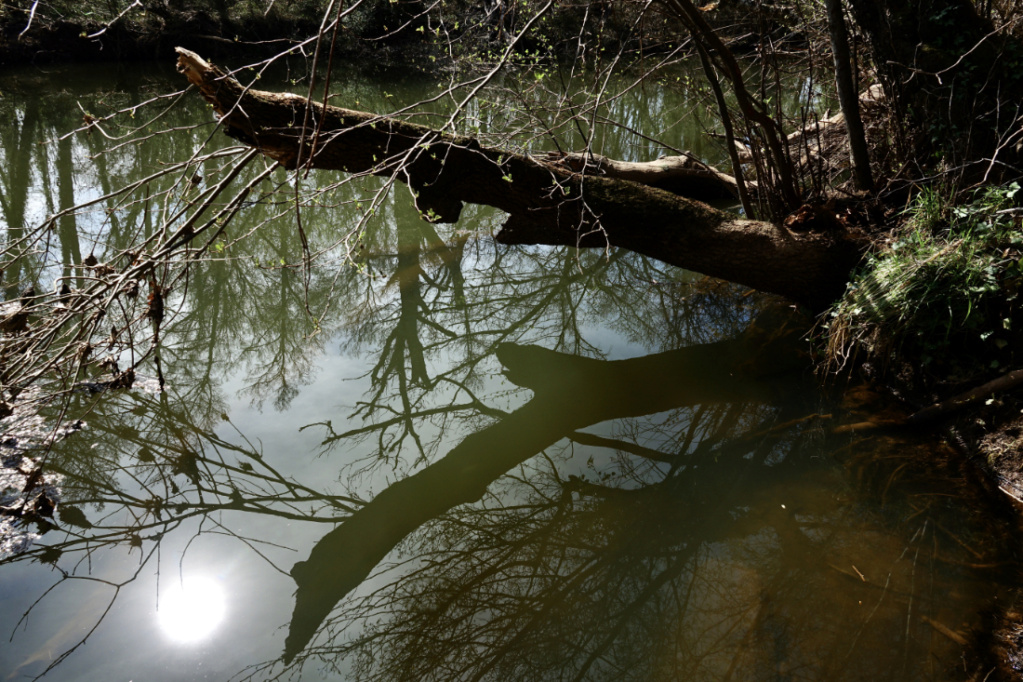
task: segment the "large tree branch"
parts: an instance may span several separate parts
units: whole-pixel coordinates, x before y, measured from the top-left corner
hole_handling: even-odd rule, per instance
[[[835,223],[832,229],[820,232],[796,232],[767,222],[745,220],[692,199],[632,181],[573,170],[570,165],[482,146],[475,139],[446,133],[384,116],[313,103],[298,95],[250,90],[186,49],[178,48],[179,68],[213,106],[227,135],[256,147],[288,169],[302,166],[347,172],[393,176],[409,185],[425,218],[437,222],[456,222],[464,203],[486,204],[511,214],[497,238],[502,243],[562,244],[583,247],[619,246],[681,267],[781,295],[816,308],[824,307],[842,292],[849,272],[861,256],[861,240]],[[309,129],[302,130],[307,106],[311,112]]]

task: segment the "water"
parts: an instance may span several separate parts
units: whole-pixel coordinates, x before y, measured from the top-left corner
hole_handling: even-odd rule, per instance
[[[420,220],[402,186],[385,196],[357,237],[353,261],[336,244],[370,207],[381,180],[364,179],[323,193],[302,211],[303,228],[319,260],[306,272],[292,207],[259,195],[170,293],[160,353],[167,389],[157,390],[154,365],[145,363],[133,390],[78,391],[35,408],[51,424],[58,409],[83,424],[49,451],[27,438],[4,443],[7,470],[45,461],[47,495],[60,498],[52,522],[16,520],[11,526],[28,548],[0,560],[0,671],[4,679],[97,680],[267,679],[940,680],[962,677],[963,644],[997,604],[1013,541],[982,485],[942,447],[904,438],[833,435],[835,423],[863,419],[854,406],[821,395],[807,375],[799,341],[778,332],[786,317],[764,298],[623,252],[499,247],[490,239],[502,219],[489,210],[468,206],[457,226],[432,226]],[[3,213],[8,240],[47,215],[187,158],[213,134],[208,111],[192,93],[153,126],[172,132],[95,157],[120,142],[97,134],[58,138],[81,123],[81,107],[92,113],[143,103],[181,78],[152,69],[21,71],[0,82]],[[48,240],[3,274],[8,301],[28,283],[52,292],[55,281],[87,282],[89,253],[104,261],[153,228],[171,200],[125,207],[112,204],[59,222]],[[685,94],[658,83],[615,102],[616,115],[653,135],[662,119],[689,123],[668,133],[679,147],[699,148],[703,130]],[[427,96],[436,85],[423,79],[352,71],[340,89],[351,106],[381,111]],[[600,129],[606,155],[641,160],[648,152],[612,129]],[[110,345],[122,368],[130,362],[134,346],[121,339]],[[498,109],[476,112],[495,128],[509,114]],[[305,186],[328,186],[339,177],[313,173]],[[6,481],[9,506],[27,479]],[[294,179],[276,170],[267,183],[286,185]]]

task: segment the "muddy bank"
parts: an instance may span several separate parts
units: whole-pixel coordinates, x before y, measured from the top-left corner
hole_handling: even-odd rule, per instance
[[[1023,526],[1023,399],[1017,394],[996,397],[984,411],[962,418],[949,432],[959,449],[991,478],[992,496],[1000,497],[1010,509],[1017,527]],[[987,632],[978,633],[977,643],[987,649],[987,654],[997,666],[997,671],[987,679],[1016,680],[1023,679],[1023,587],[1018,586],[1001,597],[1001,603],[990,615],[990,627]],[[1013,563],[1016,573],[1020,574],[1020,547],[1013,547]]]

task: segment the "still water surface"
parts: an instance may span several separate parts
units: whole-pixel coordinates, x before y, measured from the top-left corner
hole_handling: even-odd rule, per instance
[[[491,238],[502,218],[491,211],[468,206],[458,226],[433,226],[419,219],[404,188],[389,193],[361,235],[354,264],[329,251],[306,273],[292,211],[268,199],[254,202],[175,292],[161,339],[166,391],[141,378],[134,389],[72,396],[67,413],[85,424],[46,455],[61,500],[52,530],[23,535],[0,565],[0,678],[63,680],[318,679],[401,680],[942,680],[962,677],[962,642],[995,601],[1008,546],[978,491],[952,482],[961,477],[937,445],[829,434],[844,412],[812,388],[793,340],[776,337],[778,314],[757,296],[628,253],[497,246]],[[173,132],[96,156],[119,143],[95,134],[60,137],[80,124],[81,114],[138,104],[179,83],[172,71],[67,69],[11,72],[0,82],[3,218],[9,240],[21,226],[188,156],[216,133],[198,96],[185,97],[156,126]],[[148,210],[98,212],[61,222],[47,250],[3,274],[8,300],[28,280],[45,292],[58,277],[81,277],[84,256],[118,252],[149,219]],[[660,86],[637,90],[612,105],[629,126],[718,161],[684,93]],[[380,183],[370,178],[323,194],[302,216],[313,249],[325,248],[360,216]],[[352,71],[340,90],[349,106],[386,111],[433,92],[426,79]],[[652,153],[602,129],[604,154],[643,161]],[[4,443],[6,459],[37,455],[23,440]],[[313,174],[308,183],[327,185],[338,178]],[[293,182],[282,170],[271,182]]]

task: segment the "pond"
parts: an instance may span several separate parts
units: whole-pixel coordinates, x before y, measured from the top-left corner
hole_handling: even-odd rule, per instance
[[[943,445],[899,435],[864,435],[833,427],[863,418],[854,396],[822,393],[785,304],[623,251],[500,246],[491,238],[503,219],[493,210],[468,206],[457,226],[422,221],[403,185],[383,194],[384,180],[315,172],[302,179],[267,167],[261,188],[241,205],[239,215],[167,289],[160,337],[160,368],[147,359],[127,388],[101,383],[100,371],[129,366],[149,342],[114,331],[92,351],[98,366],[69,391],[43,401],[24,394],[4,423],[3,553],[0,562],[0,669],[4,679],[91,680],[484,680],[959,680],[978,663],[964,653],[999,603],[1016,541],[980,476]],[[10,71],[0,79],[3,215],[7,249],[16,248],[27,226],[218,146],[224,155],[204,160],[193,182],[200,189],[241,153],[215,131],[210,111],[194,92],[145,104],[183,84],[169,68],[139,66]],[[85,287],[100,267],[144,239],[190,190],[168,174],[139,185],[133,203],[106,198],[84,213],[66,214],[3,271],[5,300],[14,301],[28,284],[45,293]],[[705,141],[698,99],[656,81],[611,103],[618,121],[721,164],[721,152]],[[352,67],[337,90],[347,106],[382,112],[432,96],[438,85],[425,77]],[[137,106],[140,124],[172,102],[142,143],[124,144],[122,123],[71,136],[84,116]],[[600,151],[612,157],[646,160],[654,150],[610,125],[599,129]],[[492,107],[472,114],[498,127],[515,105],[495,91]],[[294,208],[295,186],[324,189]]]

